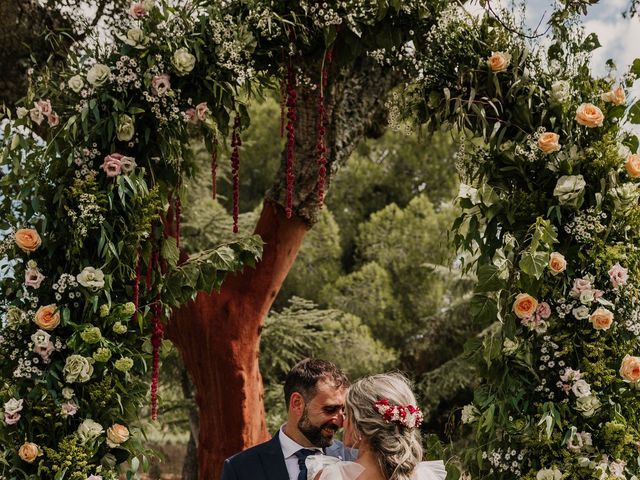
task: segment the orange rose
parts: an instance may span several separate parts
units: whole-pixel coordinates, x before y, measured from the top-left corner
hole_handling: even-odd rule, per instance
[[[560,136],[558,134],[551,132],[544,132],[539,138],[537,144],[539,149],[545,153],[550,153],[555,152],[560,150],[561,148],[559,141]]]
[[[41,244],[41,239],[37,231],[33,229],[18,229],[15,234],[15,242],[19,248],[26,252],[32,252],[36,250]]]
[[[605,308],[601,308],[603,307],[597,309],[591,314],[589,318],[593,326],[597,330],[608,330],[611,326],[613,322],[613,313]]]
[[[551,272],[554,276],[562,272],[566,269],[567,263],[565,257],[561,254],[557,252],[553,252],[550,256],[549,264],[548,265]]]
[[[107,443],[113,448],[116,446],[125,442],[129,439],[130,433],[126,426],[116,423],[107,429]]]
[[[601,95],[601,99],[605,102],[612,103],[615,105],[622,105],[625,103],[626,99],[625,93],[623,87],[619,87],[613,90],[606,92]]]
[[[55,304],[50,304],[39,308],[35,315],[34,321],[41,329],[46,330],[53,330],[59,325],[60,321],[60,315]]]
[[[517,317],[522,319],[533,316],[535,313],[538,305],[538,301],[530,295],[525,293],[519,293],[516,298],[513,305],[513,310]]]
[[[589,103],[584,103],[579,106],[577,110],[575,119],[579,124],[590,128],[599,127],[603,125],[604,115],[600,109],[594,105]]]
[[[636,154],[631,154],[627,159],[624,166],[628,173],[632,177],[640,177],[640,156]]]
[[[511,56],[510,54],[501,52],[493,52],[491,56],[487,59],[487,63],[491,70],[491,71],[496,73],[505,71],[510,64]]]
[[[31,464],[37,457],[40,454],[38,445],[34,443],[30,442],[25,442],[20,448],[18,452],[19,455],[22,460]]]
[[[640,381],[640,358],[628,355],[624,355],[626,356],[623,358],[619,372],[622,378],[627,381],[634,383]]]

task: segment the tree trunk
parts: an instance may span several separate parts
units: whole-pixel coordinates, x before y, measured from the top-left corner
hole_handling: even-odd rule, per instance
[[[200,480],[218,480],[224,459],[268,438],[264,413],[262,382],[258,367],[259,337],[262,324],[295,258],[307,231],[314,222],[317,214],[315,189],[317,177],[316,151],[317,91],[299,89],[296,134],[296,159],[293,218],[287,219],[283,207],[286,203],[286,152],[283,152],[278,180],[267,195],[256,230],[265,242],[262,259],[256,266],[226,279],[219,293],[197,295],[197,299],[175,313],[168,326],[168,336],[179,349],[196,388],[196,399],[200,413],[200,426],[198,439],[199,475]],[[327,128],[328,166],[327,183],[339,164],[344,163],[358,143],[380,118],[386,94],[399,78],[388,70],[384,71],[370,59],[364,59],[340,72],[327,95]]]

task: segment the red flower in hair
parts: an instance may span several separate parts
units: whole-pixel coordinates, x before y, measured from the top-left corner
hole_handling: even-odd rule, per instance
[[[383,418],[385,422],[389,423],[393,422],[409,429],[419,427],[423,419],[422,411],[417,407],[413,405],[408,405],[404,406],[400,405],[393,405],[386,399],[382,399],[375,402],[373,405],[374,410],[378,412]]]

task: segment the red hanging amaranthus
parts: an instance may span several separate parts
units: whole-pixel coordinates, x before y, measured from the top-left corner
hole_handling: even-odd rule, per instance
[[[318,99],[317,120],[317,135],[316,150],[318,157],[317,163],[318,167],[318,175],[316,191],[318,209],[322,208],[324,201],[326,173],[326,164],[327,160],[326,155],[327,150],[325,139],[326,132],[325,125],[326,116],[325,105],[325,91],[328,84],[328,75],[330,66],[333,60],[333,46],[327,52],[324,59],[321,72],[320,90]]]
[[[239,230],[238,226],[239,206],[239,169],[240,165],[239,146],[241,145],[241,141],[239,132],[240,124],[240,116],[236,112],[232,134],[231,147],[232,147],[231,164],[231,168],[233,184],[233,232],[237,234]]]
[[[286,150],[287,154],[286,165],[286,217],[291,218],[293,210],[293,196],[294,174],[295,150],[295,124],[297,117],[296,109],[297,103],[296,78],[292,57],[290,55],[288,64],[287,87],[287,117],[288,119],[286,128],[287,132],[287,145]]]
[[[285,110],[287,103],[287,81],[282,77],[280,84],[280,138],[284,138],[285,124],[286,124],[285,117]]]
[[[151,416],[152,420],[157,420],[157,412],[158,408],[157,395],[159,375],[159,363],[160,349],[164,333],[164,327],[162,323],[162,308],[159,294],[157,294],[154,301],[152,308],[153,315],[152,320],[152,335],[151,342],[153,350],[152,357],[152,372],[151,395]]]
[[[211,166],[212,188],[212,197],[215,201],[217,194],[217,141],[214,141],[212,154],[211,161]]]

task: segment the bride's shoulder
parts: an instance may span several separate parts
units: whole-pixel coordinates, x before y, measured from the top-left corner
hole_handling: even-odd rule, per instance
[[[342,461],[332,457],[319,455],[307,457],[306,462],[308,473],[308,480],[354,480],[364,471],[364,467],[356,463],[348,461]]]
[[[416,467],[412,476],[413,480],[445,480],[447,474],[444,463],[441,459],[436,461],[424,461],[419,463]]]

